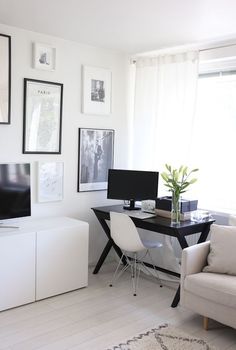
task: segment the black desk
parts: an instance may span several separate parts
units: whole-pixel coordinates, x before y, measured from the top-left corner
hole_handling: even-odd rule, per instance
[[[171,236],[177,238],[182,249],[189,247],[185,237],[197,233],[201,233],[197,243],[201,243],[206,241],[211,225],[215,220],[211,219],[197,222],[189,221],[184,221],[177,225],[172,225],[170,219],[165,218],[158,216],[152,218],[146,219],[142,219],[131,217],[136,227],[151,231],[152,231]],[[122,253],[119,247],[115,244],[111,238],[109,226],[107,225],[106,220],[110,220],[110,211],[119,212],[129,214],[129,212],[124,210],[122,205],[116,205],[112,206],[108,206],[92,208],[97,218],[106,234],[108,238],[108,241],[98,261],[93,273],[96,274],[98,273],[112,246],[114,248],[119,257],[121,257]],[[178,305],[180,297],[180,285],[170,306],[175,307]],[[180,277],[180,274],[160,267],[156,266],[156,269],[162,272],[167,273],[174,276]],[[152,265],[145,263],[147,266],[152,267]]]

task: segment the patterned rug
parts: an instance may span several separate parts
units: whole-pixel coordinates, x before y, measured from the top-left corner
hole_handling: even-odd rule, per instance
[[[187,334],[171,326],[163,325],[156,329],[152,329],[129,340],[125,342],[105,350],[216,350],[215,347],[208,345],[206,341],[200,339],[193,336]]]

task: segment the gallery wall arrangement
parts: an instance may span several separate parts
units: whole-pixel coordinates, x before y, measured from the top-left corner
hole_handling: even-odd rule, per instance
[[[10,124],[11,108],[11,37],[4,34],[0,34],[0,124]]]
[[[23,123],[23,154],[61,155],[62,139],[63,84],[58,82],[24,78]],[[113,168],[114,150],[114,130],[110,129],[88,128],[79,128],[78,147],[78,159],[76,154],[75,156],[78,161],[78,176],[77,191],[82,192],[107,190],[107,176],[109,168]],[[82,78],[81,94],[82,98],[82,113],[88,115],[84,118],[91,116],[106,116],[111,115],[112,74],[110,69],[89,66],[83,65],[81,70]],[[64,162],[53,159],[49,161],[37,161],[37,201],[41,203],[59,201],[63,200]],[[11,96],[11,37],[0,33],[0,124],[10,124]],[[43,70],[54,73],[56,67],[56,48],[52,45],[36,42],[32,43],[32,67],[37,70]]]

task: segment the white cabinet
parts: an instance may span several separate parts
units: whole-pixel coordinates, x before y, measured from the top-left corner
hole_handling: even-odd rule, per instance
[[[88,223],[81,221],[64,217],[60,218],[36,219],[30,219],[19,224],[21,229],[15,230],[5,230],[0,228],[0,310],[4,310],[13,307],[17,306],[87,286],[88,282],[88,235],[89,227]]]
[[[32,302],[35,300],[35,233],[20,234],[16,233],[9,233],[1,236],[0,239],[0,310],[11,308],[20,305]]]
[[[41,231],[37,233],[37,257],[36,300],[42,299],[54,295],[87,286],[88,280],[88,238],[87,227],[83,225],[71,227]]]

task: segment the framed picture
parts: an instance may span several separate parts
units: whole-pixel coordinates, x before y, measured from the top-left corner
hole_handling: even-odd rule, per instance
[[[7,35],[0,34],[0,124],[10,124],[11,100],[11,37]]]
[[[86,114],[103,115],[109,115],[111,112],[111,71],[107,69],[93,67],[87,66],[83,66],[83,85],[82,108],[82,112]]]
[[[61,137],[62,115],[63,84],[45,81],[34,80],[24,78],[24,115],[23,122],[24,120],[23,131],[23,153],[55,154],[61,154]]]
[[[78,173],[78,192],[88,191],[105,190],[107,189],[107,185],[108,169],[113,168],[113,160],[114,138],[114,130],[85,128],[79,128],[79,150]]]
[[[44,202],[59,201],[63,199],[63,182],[64,166],[64,162],[38,162],[38,202]]]
[[[33,68],[39,69],[52,71],[55,70],[56,60],[56,49],[53,47],[49,45],[40,43],[34,43],[33,46]]]

